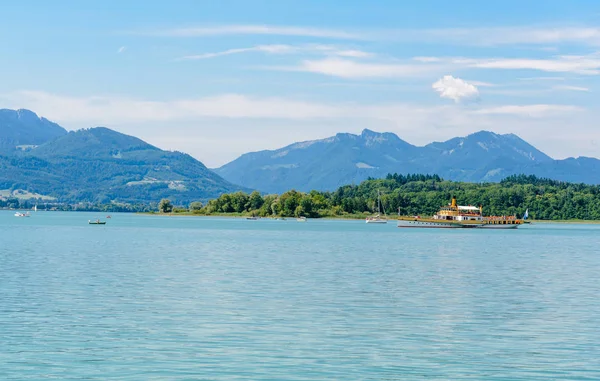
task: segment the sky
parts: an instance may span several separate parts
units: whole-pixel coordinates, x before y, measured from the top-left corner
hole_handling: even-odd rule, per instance
[[[600,3],[596,0],[445,1],[349,0],[213,0],[127,1],[105,0],[101,2],[22,0],[4,3],[0,15],[0,108],[27,108],[71,130],[103,126],[138,137],[160,148],[187,152],[210,167],[218,167],[250,151],[278,148],[294,142],[324,138],[340,132],[360,133],[364,128],[393,133],[412,144],[421,145],[483,130],[516,134],[556,159],[584,156],[600,157]]]

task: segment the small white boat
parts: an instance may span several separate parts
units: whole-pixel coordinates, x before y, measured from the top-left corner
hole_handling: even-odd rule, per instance
[[[368,224],[385,224],[387,223],[387,219],[383,218],[378,214],[372,217],[367,217],[365,222]]]
[[[298,217],[297,220],[299,222],[306,222],[307,220],[307,218],[303,216],[302,217]]]
[[[30,216],[29,212],[24,213],[20,212],[17,212],[13,215],[16,217],[30,217]]]
[[[383,208],[384,217],[381,217],[381,213],[382,209],[380,195],[379,190],[378,193],[378,212],[375,216],[371,217],[367,217],[365,221],[368,224],[385,224],[387,223],[387,219],[385,216],[385,211]]]

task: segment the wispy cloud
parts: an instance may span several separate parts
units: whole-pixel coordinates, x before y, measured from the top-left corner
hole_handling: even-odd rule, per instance
[[[185,56],[180,58],[180,60],[199,60],[212,58],[229,55],[253,52],[261,52],[275,54],[279,54],[290,53],[296,49],[292,46],[288,45],[261,45],[253,47],[229,49],[227,50],[216,52]]]
[[[333,55],[342,56],[340,57],[361,58],[365,58],[374,56],[374,54],[372,53],[367,52],[359,50],[333,50]]]
[[[570,43],[598,46],[600,45],[600,28],[594,27],[565,27],[507,26],[503,27],[487,28],[488,27],[459,28],[421,29],[388,31],[385,35],[389,39],[407,41],[417,41],[440,44],[471,45],[493,46],[500,45],[530,45]]]
[[[468,80],[467,82],[475,86],[482,87],[495,87],[499,85],[493,83],[481,81]]]
[[[542,76],[540,77],[531,77],[517,78],[518,80],[523,81],[564,81],[567,79],[564,77],[546,77]]]
[[[432,75],[450,71],[470,69],[509,70],[530,70],[551,73],[565,73],[585,75],[600,75],[600,54],[593,54],[582,56],[558,56],[545,59],[513,58],[480,58],[458,57],[416,57],[408,59],[358,61],[337,52],[332,52],[331,57],[315,60],[305,60],[294,66],[284,67],[274,67],[270,69],[307,72],[349,79],[376,78],[395,78],[422,75]],[[523,80],[565,80],[561,77],[535,77],[533,78],[519,78]],[[496,85],[486,82],[470,82],[476,86],[489,87]]]
[[[125,46],[121,46],[117,51],[117,53],[121,54],[122,53],[126,51],[127,47]]]
[[[456,78],[450,75],[446,75],[431,85],[433,89],[440,94],[440,97],[453,100],[458,103],[459,102],[472,99],[477,99],[479,96],[479,91],[476,86],[459,78]]]
[[[590,142],[584,138],[595,135],[595,118],[585,119],[586,113],[576,106],[539,104],[529,105],[505,105],[482,108],[465,107],[456,105],[433,106],[420,106],[416,104],[391,102],[375,104],[332,102],[274,97],[257,97],[238,94],[226,94],[208,97],[168,100],[151,100],[112,96],[73,97],[38,91],[22,91],[0,95],[1,104],[13,108],[28,108],[71,129],[102,125],[141,137],[158,146],[188,152],[203,160],[211,161],[211,165],[221,164],[247,151],[249,142],[253,141],[252,149],[273,148],[299,140],[320,136],[324,137],[342,131],[359,131],[364,128],[378,129],[397,133],[409,141],[420,144],[486,129],[501,133],[515,132],[526,139],[547,137],[548,144],[539,148],[554,147],[557,155],[567,155],[574,150],[581,154],[594,155],[596,151],[586,151],[565,143],[573,141]],[[567,119],[576,127],[565,133],[564,124]],[[255,138],[259,136],[269,136],[269,140]]]
[[[472,112],[473,114],[484,115],[511,115],[524,116],[536,118],[546,117],[555,115],[583,111],[583,108],[577,106],[567,105],[537,104],[533,105],[510,105],[487,108],[476,110]]]
[[[272,35],[285,36],[316,37],[334,39],[351,39],[358,40],[363,39],[361,35],[350,32],[340,30],[332,29],[309,27],[286,26],[264,25],[218,25],[214,26],[205,26],[177,28],[142,32],[137,32],[136,34],[171,37],[200,37],[211,36],[234,35]]]
[[[589,88],[585,87],[576,86],[566,85],[560,85],[556,86],[553,86],[552,89],[557,90],[575,91],[582,92],[589,92],[590,90]]]
[[[315,44],[297,45],[274,44],[272,45],[261,45],[245,48],[238,48],[215,52],[205,53],[194,55],[190,55],[179,58],[179,60],[200,60],[236,54],[256,52],[260,52],[268,54],[296,54],[300,53],[309,54],[321,54],[346,57],[359,58],[364,58],[373,56],[374,54],[359,50],[350,50],[330,45]]]
[[[332,39],[357,40],[369,40],[376,41],[381,40],[403,42],[417,42],[437,44],[472,45],[494,46],[499,45],[541,45],[571,43],[596,46],[600,46],[600,28],[583,26],[576,27],[568,26],[520,26],[457,28],[417,29],[370,29],[354,30],[299,26],[263,25],[237,25],[209,25],[133,32],[140,35],[171,37],[198,37],[232,35],[268,35],[325,38]]]
[[[404,63],[384,63],[362,62],[347,59],[331,57],[319,60],[305,60],[300,65],[292,67],[279,67],[274,69],[315,73],[337,77],[351,79],[380,78],[407,77],[434,73],[439,71],[443,68],[433,65],[428,65]]]
[[[276,97],[255,97],[236,94],[229,94],[191,99],[182,99],[170,101],[156,101],[135,99],[117,96],[111,97],[102,96],[80,97],[72,97],[37,91],[21,91],[0,97],[22,105],[17,107],[24,107],[34,109],[42,115],[48,115],[62,121],[83,121],[94,119],[96,124],[150,121],[174,121],[184,119],[204,117],[305,119],[320,117],[341,116],[342,108],[298,100],[293,100]]]
[[[467,68],[497,69],[512,70],[534,70],[546,72],[567,73],[572,73],[586,75],[595,75],[600,74],[600,54],[596,53],[587,55],[564,55],[547,58],[534,59],[530,58],[505,58],[501,57],[493,58],[446,57],[413,57],[413,61],[424,63],[436,63],[442,65],[452,65],[456,67]],[[547,79],[558,80],[556,77],[539,77],[535,80]]]
[[[469,67],[478,68],[497,69],[520,70],[526,69],[550,72],[567,72],[588,75],[595,75],[600,74],[600,57],[594,55],[589,56],[561,56],[548,59],[511,59],[504,58],[482,59],[468,59],[454,60],[454,63],[463,64]]]
[[[238,94],[228,94],[206,97],[165,101],[144,100],[114,96],[71,97],[39,91],[22,91],[8,94],[0,94],[0,100],[11,107],[20,108],[29,108],[35,110],[41,115],[45,115],[61,121],[88,121],[92,124],[155,121],[173,121],[203,117],[299,119],[357,117],[382,118],[394,119],[403,114],[429,114],[434,116],[442,110],[461,110],[454,107],[419,107],[406,103],[363,104],[351,103],[327,103],[277,97],[256,97]],[[460,113],[476,115],[506,114],[537,117],[582,111],[580,107],[568,105],[533,104],[535,105],[505,105],[488,108],[464,110]],[[465,85],[455,77],[453,82]]]

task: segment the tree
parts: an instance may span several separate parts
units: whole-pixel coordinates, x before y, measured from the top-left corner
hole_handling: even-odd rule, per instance
[[[246,210],[246,206],[248,203],[248,199],[249,199],[247,194],[243,192],[236,192],[232,194],[231,195],[231,206],[235,212],[240,213],[245,211]]]
[[[249,210],[257,210],[261,208],[264,202],[264,199],[263,199],[258,191],[255,191],[250,194],[249,201],[248,200],[249,206]]]
[[[191,210],[192,212],[201,210],[203,207],[203,206],[202,202],[196,201],[191,203],[190,202],[189,208],[190,212]]]
[[[171,200],[166,199],[162,199],[159,203],[158,208],[161,213],[169,213],[173,210],[173,206],[170,201]]]

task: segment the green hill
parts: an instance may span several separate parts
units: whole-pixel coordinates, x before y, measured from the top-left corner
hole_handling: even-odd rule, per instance
[[[117,202],[140,203],[156,202],[162,198],[168,198],[175,202],[182,203],[213,198],[225,193],[245,189],[228,182],[207,168],[203,164],[187,154],[162,150],[137,138],[116,132],[107,128],[99,127],[66,133],[27,151],[13,151],[9,153],[0,154],[0,190],[12,190],[19,189],[56,198],[61,201]]]

